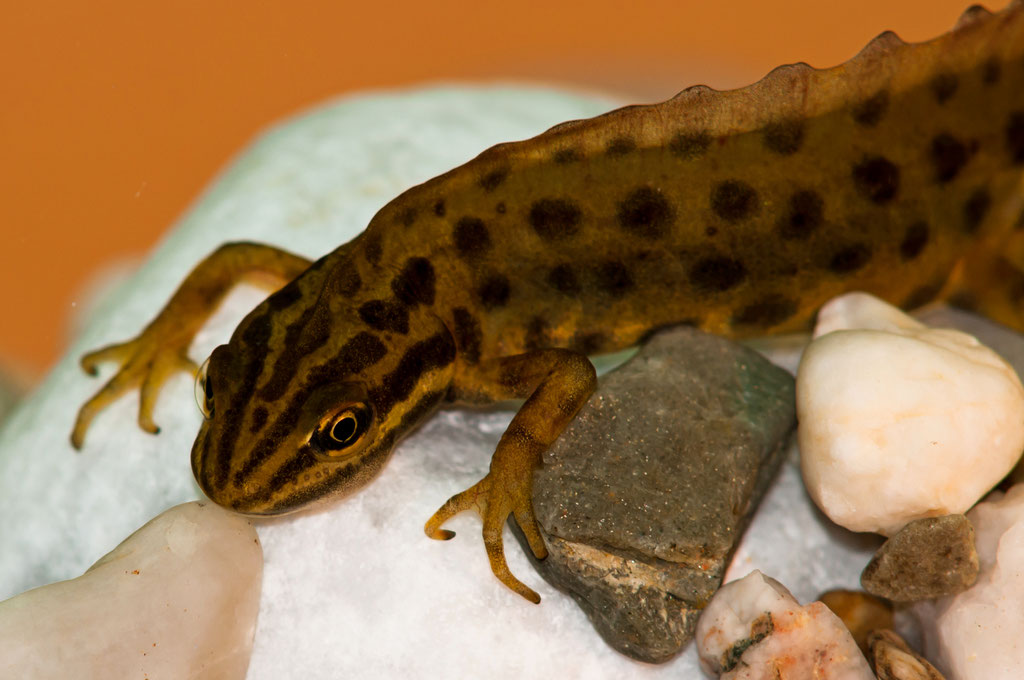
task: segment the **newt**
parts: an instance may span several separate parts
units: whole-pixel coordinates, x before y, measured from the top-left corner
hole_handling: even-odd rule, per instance
[[[431,538],[452,538],[442,524],[461,510],[477,509],[492,570],[501,582],[533,603],[540,597],[506,567],[502,526],[514,516],[538,559],[547,555],[531,509],[531,470],[595,388],[595,371],[587,356],[633,346],[656,328],[683,322],[733,338],[805,329],[822,303],[846,291],[863,290],[908,309],[938,299],[951,300],[1024,331],[1024,0],[1015,0],[1001,13],[971,7],[950,33],[912,45],[884,32],[847,63],[821,71],[802,64],[780,67],[752,86],[726,92],[695,86],[660,104],[627,107],[590,119],[563,123],[532,139],[494,146],[456,169],[406,191],[379,210],[362,234],[314,262],[273,247],[250,243],[226,243],[198,265],[139,337],[86,354],[80,364],[91,374],[103,360],[121,364],[115,376],[81,408],[70,439],[80,448],[93,416],[121,394],[140,387],[139,426],[156,433],[151,413],[162,383],[177,370],[197,372],[197,392],[205,416],[191,452],[192,470],[206,496],[228,509],[251,515],[277,515],[339,498],[367,484],[384,465],[398,441],[441,406],[525,400],[501,438],[484,479],[446,502],[424,526]],[[254,275],[276,288],[198,368],[186,353],[195,334],[233,284]]]

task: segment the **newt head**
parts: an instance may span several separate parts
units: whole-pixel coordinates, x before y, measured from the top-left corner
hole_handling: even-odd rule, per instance
[[[216,348],[197,376],[196,395],[205,417],[192,449],[192,468],[198,484],[211,500],[233,511],[254,515],[272,515],[294,511],[350,493],[368,483],[381,469],[397,441],[431,413],[444,397],[452,380],[455,348],[450,332],[426,304],[408,304],[397,298],[388,280],[378,291],[362,283],[351,258],[345,257],[343,247],[274,294],[242,320],[229,342]]]

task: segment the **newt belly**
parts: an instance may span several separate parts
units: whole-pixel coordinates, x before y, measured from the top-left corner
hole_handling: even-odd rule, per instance
[[[107,359],[120,361],[122,369],[80,412],[71,440],[79,447],[95,413],[126,390],[141,387],[140,426],[155,432],[151,411],[159,388],[170,372],[196,369],[185,353],[193,336],[232,284],[255,273],[285,284],[242,320],[228,343],[217,348],[197,377],[206,416],[192,450],[192,468],[205,494],[227,508],[254,515],[278,514],[336,498],[364,485],[381,469],[397,442],[441,405],[525,399],[494,454],[488,476],[448,502],[426,523],[429,536],[449,538],[441,524],[459,510],[479,509],[492,568],[501,581],[531,601],[540,599],[506,567],[500,531],[513,514],[539,558],[546,554],[530,508],[531,471],[595,387],[588,355],[628,347],[658,327],[681,322],[733,337],[805,329],[820,304],[845,291],[864,290],[906,308],[949,297],[1024,331],[1024,1],[996,14],[969,9],[952,32],[927,43],[908,45],[884,33],[847,64],[821,71],[802,64],[779,68],[754,85],[726,93],[696,86],[659,105],[623,108],[593,119],[562,124],[531,140],[495,146],[468,163],[400,195],[380,210],[360,236],[313,263],[268,246],[229,243],[201,262],[140,337],[84,356],[86,370]]]

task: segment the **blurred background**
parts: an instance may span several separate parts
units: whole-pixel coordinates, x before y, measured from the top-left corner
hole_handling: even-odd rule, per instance
[[[5,0],[0,14],[0,370],[26,385],[45,374],[67,344],[69,316],[98,272],[136,261],[147,252],[220,168],[268,124],[332,97],[360,90],[405,87],[435,82],[505,80],[539,82],[619,95],[626,102],[655,102],[697,82],[725,90],[753,82],[777,65],[798,61],[825,68],[848,59],[881,30],[892,29],[907,41],[923,41],[947,31],[970,2],[961,0],[735,0],[724,2],[669,0],[481,3],[447,0],[360,3],[337,0],[140,2],[135,0]],[[1002,9],[1009,0],[994,0],[988,9]],[[324,253],[338,245],[324,242]]]

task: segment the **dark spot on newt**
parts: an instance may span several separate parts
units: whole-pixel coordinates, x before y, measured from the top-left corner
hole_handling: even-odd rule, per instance
[[[403,335],[409,332],[409,316],[407,307],[400,303],[381,300],[371,300],[361,305],[358,310],[360,318],[374,330],[395,332]]]
[[[768,294],[751,304],[744,306],[732,318],[733,324],[741,326],[756,326],[765,328],[777,325],[794,315],[798,309],[797,303],[790,298],[777,294]]]
[[[931,158],[935,173],[936,180],[941,183],[946,183],[954,179],[969,159],[969,152],[966,146],[950,134],[944,132],[934,137],[931,146]]]
[[[705,258],[697,262],[691,269],[689,273],[691,283],[697,290],[707,292],[724,292],[734,287],[743,281],[747,275],[747,270],[741,262],[726,256],[715,256]]]
[[[375,231],[364,232],[363,242],[364,252],[367,262],[375,266],[379,264],[382,256],[382,242],[380,234]]]
[[[844,275],[855,272],[864,267],[870,261],[872,254],[872,250],[867,244],[861,243],[857,243],[842,248],[835,252],[830,259],[828,265],[828,269],[834,273]]]
[[[856,188],[863,197],[879,205],[887,203],[894,199],[898,193],[900,181],[900,169],[883,156],[867,156],[852,168],[852,177]]]
[[[721,218],[730,222],[737,222],[753,215],[758,209],[758,196],[756,190],[746,182],[739,180],[726,180],[716,185],[711,191],[710,200],[712,210]]]
[[[453,336],[458,350],[463,359],[468,363],[475,364],[479,362],[481,352],[482,332],[478,321],[465,307],[458,307],[452,310],[453,324]]]
[[[802,120],[790,119],[767,124],[762,134],[762,140],[766,148],[780,155],[790,155],[796,153],[802,145],[804,134],[804,125]]]
[[[958,79],[956,75],[951,73],[940,73],[931,80],[930,86],[937,102],[941,105],[946,103],[956,92],[958,88]]]
[[[527,350],[531,351],[543,348],[549,345],[548,337],[549,325],[543,317],[539,316],[533,316],[527,325],[524,343]]]
[[[801,190],[791,196],[786,214],[782,217],[778,227],[780,236],[785,239],[805,239],[816,229],[820,226],[823,220],[823,200],[819,193],[812,190]]]
[[[620,136],[615,138],[606,146],[606,153],[610,156],[621,156],[629,154],[636,149],[636,143],[632,138]]]
[[[887,90],[880,90],[879,92],[864,100],[854,107],[852,111],[852,116],[857,123],[865,127],[874,127],[882,120],[889,106],[889,94]]]
[[[1009,151],[1013,164],[1018,165],[1024,163],[1024,111],[1011,112],[1005,131],[1007,150]]]
[[[508,175],[509,169],[504,167],[492,170],[481,177],[479,183],[482,189],[488,192],[492,191],[502,184]]]
[[[401,225],[407,228],[412,226],[416,220],[417,212],[415,208],[407,207],[399,213],[398,220]]]
[[[506,305],[509,299],[511,290],[511,285],[508,278],[500,274],[492,274],[480,284],[477,292],[480,302],[485,309],[491,310]]]
[[[995,84],[1000,80],[1002,72],[1001,65],[996,58],[991,58],[982,66],[982,80],[984,84],[989,85]]]
[[[606,336],[599,332],[585,332],[574,334],[569,346],[576,351],[585,354],[593,354],[602,350],[605,346],[607,342]]]
[[[633,288],[634,282],[629,271],[622,262],[615,260],[609,260],[598,265],[595,270],[598,287],[606,293],[613,297],[621,297]]]
[[[705,131],[697,132],[682,132],[673,137],[669,144],[669,149],[672,154],[684,160],[692,160],[701,157],[709,148],[712,140],[711,136]]]
[[[911,261],[922,253],[928,242],[929,238],[929,227],[927,223],[923,221],[918,221],[911,224],[907,229],[903,239],[900,245],[900,254],[903,261]]]
[[[582,156],[578,150],[574,148],[568,148],[564,149],[560,149],[553,154],[552,160],[557,164],[567,164],[578,161]]]
[[[620,226],[629,233],[645,238],[651,239],[663,236],[667,231],[674,218],[674,212],[668,201],[660,190],[648,186],[644,186],[631,191],[619,205],[617,217]]]
[[[412,257],[407,259],[400,273],[392,280],[391,287],[397,298],[406,305],[413,306],[419,304],[429,305],[433,304],[435,297],[435,273],[430,261],[423,257]]]
[[[572,236],[578,232],[582,215],[580,208],[574,201],[562,198],[544,198],[535,202],[531,207],[528,218],[530,224],[536,233],[545,240],[554,241]]]
[[[453,240],[458,254],[465,259],[475,258],[488,251],[491,246],[491,241],[489,232],[483,220],[475,217],[462,217],[456,223],[453,230]]]
[[[968,233],[974,233],[980,226],[987,214],[991,205],[991,198],[986,188],[980,187],[973,191],[963,206],[963,210],[964,230]]]
[[[566,264],[561,264],[552,268],[547,277],[547,282],[553,287],[560,292],[567,295],[577,295],[582,291],[575,273],[570,265]]]

